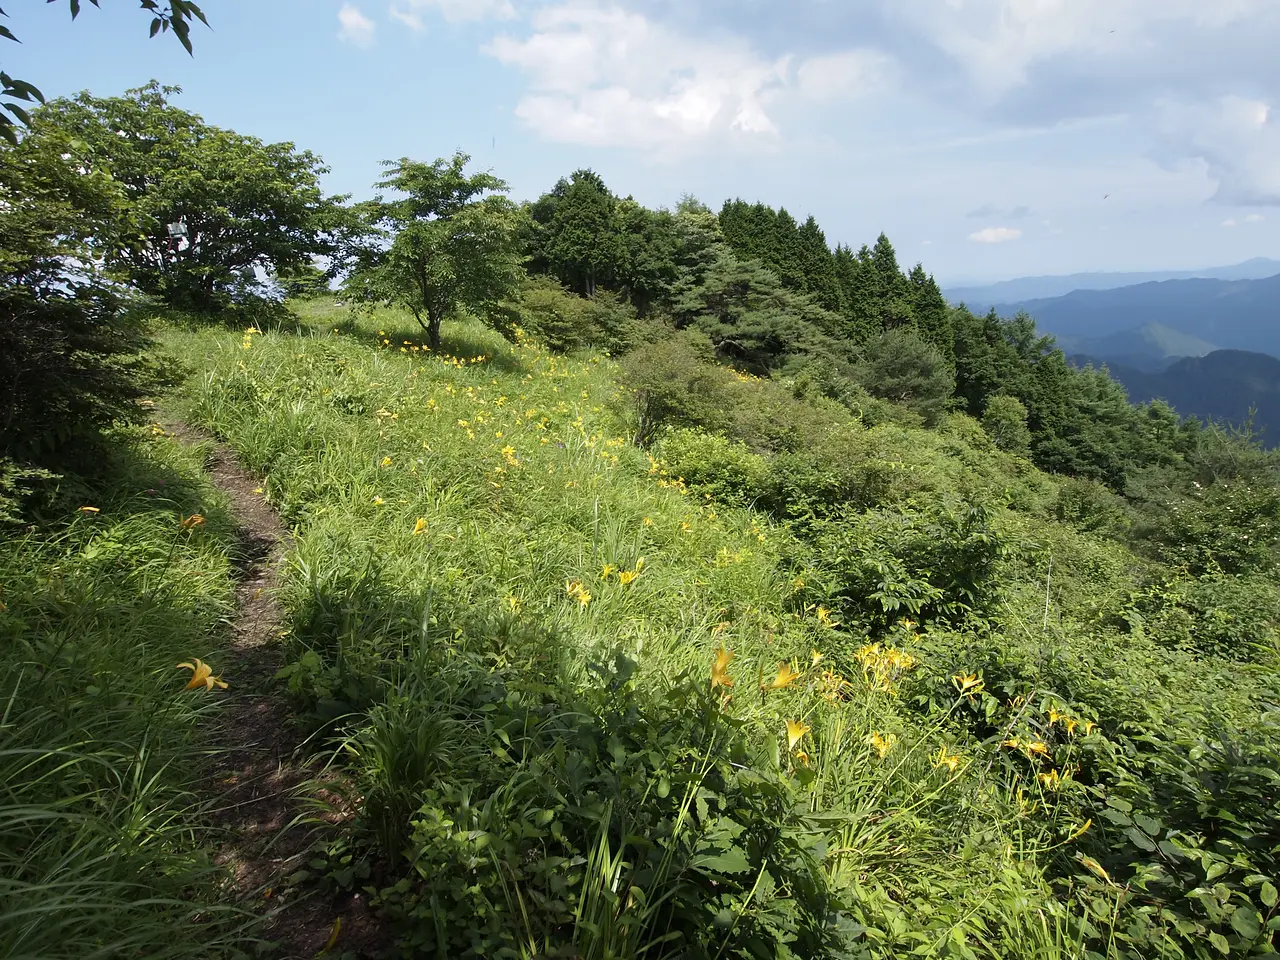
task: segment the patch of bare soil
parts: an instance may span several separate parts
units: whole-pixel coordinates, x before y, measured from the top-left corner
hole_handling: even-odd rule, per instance
[[[236,606],[223,674],[230,682],[228,707],[220,714],[210,738],[219,747],[207,785],[214,798],[215,819],[222,838],[215,861],[227,870],[235,899],[264,916],[263,937],[272,944],[265,955],[282,960],[311,960],[322,953],[377,957],[391,944],[385,929],[360,893],[333,899],[295,896],[285,879],[305,865],[317,830],[344,818],[340,799],[322,786],[327,776],[310,758],[275,676],[284,663],[279,641],[285,630],[285,614],[276,596],[290,543],[288,530],[260,492],[259,483],[239,464],[232,450],[188,424],[167,419],[162,425],[184,444],[210,444],[206,468],[216,486],[228,496],[238,527]],[[325,950],[338,921],[336,941]]]

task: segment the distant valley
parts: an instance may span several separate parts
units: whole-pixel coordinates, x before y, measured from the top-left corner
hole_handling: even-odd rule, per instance
[[[1039,330],[1052,335],[1075,365],[1106,365],[1136,403],[1161,398],[1185,416],[1240,422],[1256,407],[1255,426],[1265,429],[1268,446],[1280,444],[1280,336],[1280,261],[1257,259],[1190,278],[1156,279],[1140,274],[1083,274],[1072,277],[1024,278],[982,288],[960,288],[947,291],[948,299],[982,312],[993,308],[1005,318],[1024,311],[1035,318]],[[1077,289],[1040,298],[983,300],[993,296],[1059,289],[1069,283],[1105,284],[1113,280],[1146,276],[1146,281],[1095,289]],[[1266,270],[1271,275],[1249,276]]]

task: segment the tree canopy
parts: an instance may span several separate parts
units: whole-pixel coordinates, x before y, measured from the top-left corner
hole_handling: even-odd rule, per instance
[[[359,303],[396,305],[409,311],[428,334],[431,349],[439,350],[441,322],[455,310],[465,307],[497,322],[503,302],[517,292],[523,272],[518,243],[524,215],[505,195],[507,184],[490,173],[465,174],[470,156],[459,151],[451,158],[427,163],[404,159],[384,162],[390,171],[376,186],[397,195],[389,198],[384,194],[358,208],[369,232],[369,239],[350,251],[351,272],[344,284],[344,293]]]
[[[333,254],[336,237],[350,225],[341,197],[325,197],[318,178],[328,170],[318,157],[289,143],[271,144],[205,123],[199,116],[177,108],[169,100],[181,90],[154,82],[119,97],[98,98],[84,92],[75,98],[53,101],[34,113],[30,138],[69,136],[84,144],[84,161],[108,173],[123,188],[122,231],[130,240],[112,252],[107,264],[142,290],[177,306],[206,311],[216,309],[255,289],[260,275],[287,274],[319,256]],[[170,224],[183,224],[187,235],[181,239],[169,235]]]

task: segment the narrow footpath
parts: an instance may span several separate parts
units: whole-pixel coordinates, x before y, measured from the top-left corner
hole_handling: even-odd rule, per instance
[[[385,931],[361,894],[337,898],[296,896],[287,886],[287,878],[305,866],[318,830],[346,819],[340,795],[325,788],[326,778],[292,721],[286,698],[275,676],[284,663],[280,641],[286,630],[286,617],[277,595],[291,540],[287,528],[261,494],[259,483],[240,465],[233,451],[201,430],[168,418],[162,426],[183,444],[210,449],[205,466],[214,484],[227,496],[238,527],[238,543],[233,559],[238,572],[236,607],[220,672],[229,682],[228,701],[208,739],[217,747],[208,782],[220,844],[214,861],[228,872],[234,900],[265,917],[262,936],[274,946],[266,955],[281,960],[311,960],[319,956],[377,957],[387,945]]]

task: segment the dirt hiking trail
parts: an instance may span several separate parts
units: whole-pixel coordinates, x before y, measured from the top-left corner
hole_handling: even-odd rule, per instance
[[[275,675],[285,663],[280,642],[288,622],[277,594],[292,541],[288,529],[262,495],[259,482],[241,466],[232,450],[201,430],[168,416],[160,422],[182,444],[207,449],[205,467],[214,485],[226,495],[238,528],[233,560],[237,571],[236,604],[220,671],[230,682],[227,706],[216,718],[208,739],[220,750],[213,759],[206,789],[214,800],[214,823],[219,839],[215,861],[228,874],[232,900],[265,918],[261,935],[272,945],[264,955],[279,960],[310,960],[321,955],[377,957],[390,945],[384,929],[362,894],[334,898],[293,896],[285,879],[306,864],[318,827],[345,819],[338,797],[323,788],[320,765],[312,761]]]

